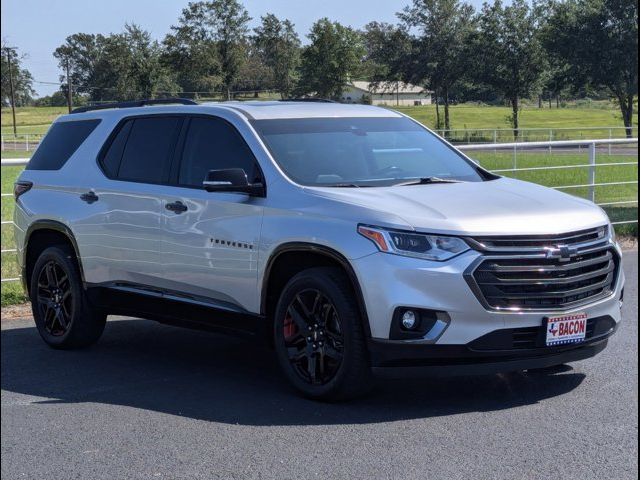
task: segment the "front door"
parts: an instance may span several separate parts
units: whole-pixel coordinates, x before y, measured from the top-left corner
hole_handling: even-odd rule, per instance
[[[167,187],[163,202],[164,240],[161,247],[164,271],[163,285],[168,290],[190,295],[197,300],[212,301],[219,306],[235,310],[259,312],[259,296],[257,292],[257,263],[263,211],[263,199],[235,193],[209,193],[201,186],[209,169],[243,168],[251,181],[262,181],[260,170],[251,151],[235,127],[222,118],[211,116],[187,117],[186,133],[180,141],[177,158],[172,175],[172,186]]]

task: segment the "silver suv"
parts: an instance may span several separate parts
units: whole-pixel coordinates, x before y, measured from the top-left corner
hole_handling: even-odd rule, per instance
[[[417,122],[397,112],[377,107],[315,102],[261,102],[205,104],[171,100],[172,106],[150,101],[81,109],[56,120],[15,185],[15,231],[24,282],[31,298],[36,325],[44,341],[56,349],[88,346],[101,336],[107,314],[130,315],[183,326],[264,337],[272,344],[285,375],[302,394],[317,399],[345,399],[368,389],[372,375],[489,373],[544,368],[591,357],[603,350],[619,323],[624,281],[620,250],[606,214],[591,202],[530,183],[493,175]]]

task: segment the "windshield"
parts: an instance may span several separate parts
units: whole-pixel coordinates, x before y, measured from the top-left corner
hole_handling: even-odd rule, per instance
[[[486,180],[479,169],[436,136],[408,118],[321,118],[253,120],[253,124],[267,145],[276,161],[288,176],[297,183],[310,186],[359,187],[421,184],[410,180],[431,179],[476,182]]]

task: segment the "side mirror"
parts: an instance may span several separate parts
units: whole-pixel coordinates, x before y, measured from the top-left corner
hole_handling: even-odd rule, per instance
[[[265,197],[265,188],[263,183],[257,183],[253,184],[249,183],[246,172],[240,168],[230,168],[232,169],[214,170],[210,170],[207,174],[206,178],[203,183],[205,190],[210,192],[246,193],[251,196]]]

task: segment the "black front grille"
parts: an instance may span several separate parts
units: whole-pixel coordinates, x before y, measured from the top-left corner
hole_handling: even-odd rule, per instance
[[[515,258],[511,256],[502,258],[498,256],[486,259],[479,264],[472,274],[472,283],[481,299],[489,308],[517,310],[565,309],[610,295],[614,290],[618,267],[618,257],[615,251],[608,247],[601,247],[576,254],[569,260],[550,258],[541,255],[530,257]]]

